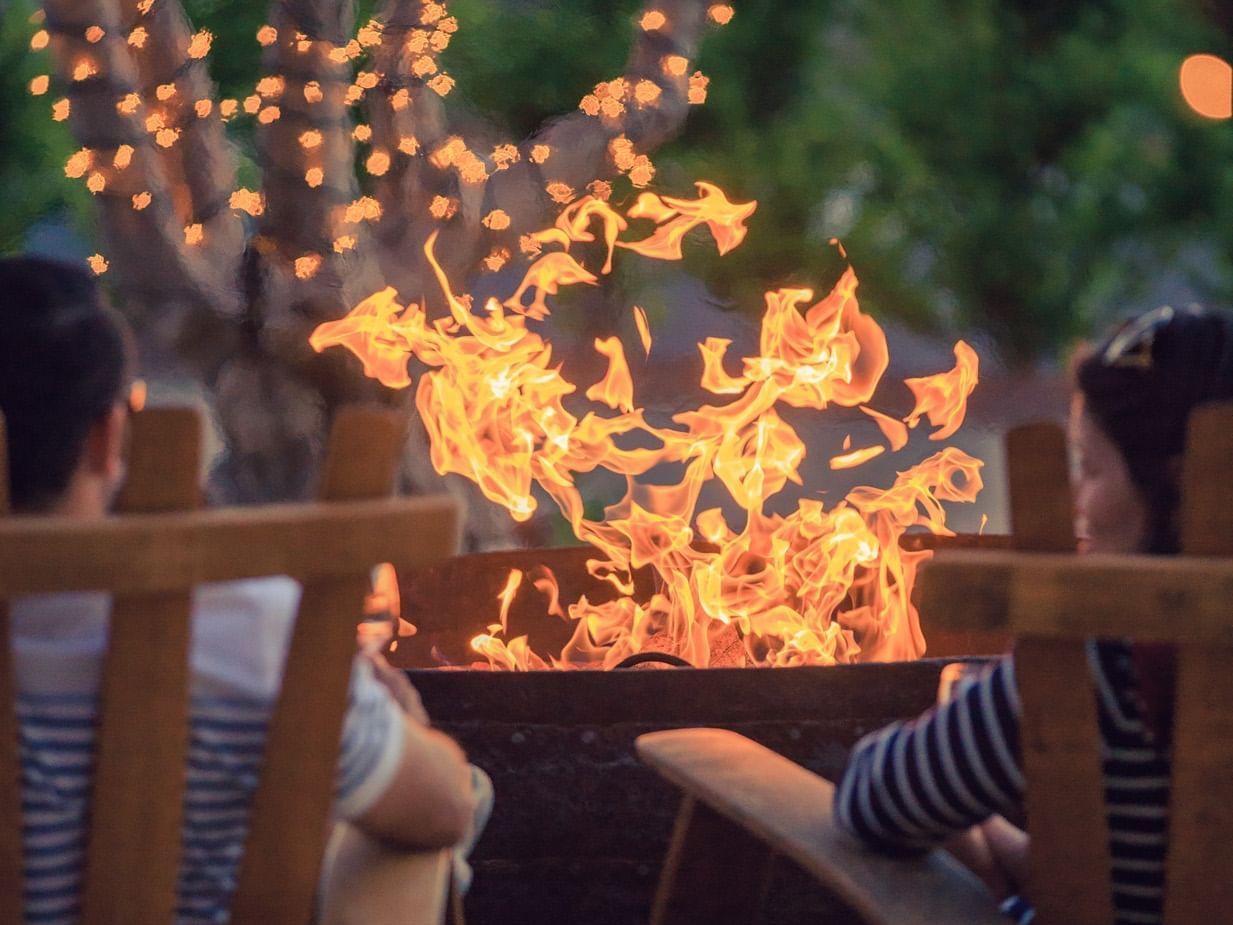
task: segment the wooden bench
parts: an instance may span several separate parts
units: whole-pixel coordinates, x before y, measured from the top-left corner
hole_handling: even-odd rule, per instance
[[[1233,669],[1233,483],[1226,475],[1233,452],[1233,406],[1213,406],[1192,415],[1183,482],[1183,557],[1075,557],[1064,436],[1057,427],[1037,426],[1013,432],[1009,439],[1014,551],[942,551],[923,569],[922,619],[943,622],[953,631],[1005,631],[1017,636],[1016,666],[1024,712],[1022,730],[1031,852],[1030,892],[1040,925],[1112,925],[1111,874],[1093,686],[1083,649],[1090,636],[1123,637],[1176,643],[1178,657],[1165,922],[1169,925],[1233,922],[1233,879],[1228,876],[1229,841],[1233,834]],[[638,739],[638,755],[686,794],[651,918],[656,924],[755,922],[771,860],[780,855],[798,864],[870,925],[1007,922],[979,882],[941,850],[911,861],[880,856],[840,831],[831,817],[831,784],[732,732],[698,729],[655,733]]]
[[[356,633],[373,566],[386,561],[408,571],[442,560],[456,551],[460,515],[449,497],[390,498],[403,431],[396,415],[374,409],[345,409],[337,414],[322,479],[321,502],[199,511],[201,423],[195,411],[151,408],[134,416],[129,478],[121,499],[123,515],[92,522],[50,517],[0,518],[0,640],[9,638],[7,599],[29,594],[103,590],[113,596],[110,642],[103,666],[90,827],[81,892],[83,925],[170,925],[174,921],[188,744],[190,603],[196,584],[284,574],[302,582],[303,595],[286,662],[282,689],[271,718],[263,770],[251,808],[249,832],[231,912],[232,925],[308,925],[316,903]],[[448,851],[394,856],[353,832],[344,834],[325,893],[325,921],[439,924],[448,901]],[[0,922],[23,921],[20,778],[12,653],[5,644],[0,654]],[[0,510],[6,509],[8,481],[0,438]],[[400,884],[392,884],[389,871],[401,861]]]

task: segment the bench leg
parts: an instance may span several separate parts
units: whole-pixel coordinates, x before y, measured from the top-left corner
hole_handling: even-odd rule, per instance
[[[774,858],[772,850],[745,830],[687,795],[682,803],[655,899],[651,920],[652,925],[749,925],[758,921]]]

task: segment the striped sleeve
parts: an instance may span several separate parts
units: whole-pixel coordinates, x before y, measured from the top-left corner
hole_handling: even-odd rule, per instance
[[[835,816],[841,827],[877,848],[893,852],[922,851],[994,814],[1005,813],[1021,806],[1024,786],[1019,739],[1020,706],[1011,657],[1006,656],[979,677],[960,684],[952,700],[909,722],[894,724],[870,734],[856,744],[835,796]]]
[[[344,722],[336,784],[335,814],[338,818],[351,820],[363,814],[381,795],[391,782],[403,756],[405,741],[403,713],[390,694],[376,679],[371,664],[358,656],[353,666],[347,711]]]

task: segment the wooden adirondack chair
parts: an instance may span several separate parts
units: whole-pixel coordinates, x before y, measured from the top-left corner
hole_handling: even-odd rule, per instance
[[[1212,406],[1192,415],[1183,484],[1183,557],[1074,556],[1065,439],[1059,429],[1040,425],[1016,431],[1008,439],[1015,548],[1011,551],[942,551],[924,569],[922,613],[930,624],[942,622],[954,631],[1011,632],[1017,637],[1016,666],[1022,701],[1026,807],[1032,841],[1030,890],[1039,925],[1112,925],[1110,863],[1094,693],[1083,650],[1085,637],[1120,637],[1176,643],[1178,660],[1165,922],[1169,925],[1233,922],[1233,880],[1228,876],[1229,840],[1233,830],[1233,607],[1233,481],[1226,476],[1233,453],[1233,406]],[[797,863],[871,925],[1006,924],[979,882],[941,850],[910,861],[879,856],[839,831],[831,816],[832,784],[733,732],[699,729],[653,733],[637,740],[640,757],[686,793],[653,911],[653,923],[742,923],[755,921],[771,860],[779,854]]]
[[[92,809],[82,889],[82,925],[170,925],[174,918],[188,739],[188,655],[191,590],[196,584],[284,574],[302,581],[303,596],[286,663],[282,690],[271,719],[264,768],[251,810],[249,834],[230,915],[233,925],[308,925],[316,902],[355,635],[373,565],[387,561],[402,569],[420,568],[455,553],[459,513],[449,497],[391,499],[401,428],[396,416],[372,409],[344,409],[336,418],[321,486],[322,503],[199,511],[201,422],[193,410],[151,408],[134,416],[128,482],[120,500],[124,515],[86,524],[55,518],[0,518],[0,640],[8,640],[7,598],[27,594],[91,590],[113,594],[110,643],[103,669]],[[440,925],[448,902],[449,852],[396,855],[351,832],[343,833],[324,894],[324,923],[391,922]],[[23,922],[20,792],[12,654],[6,642],[0,652],[0,922]],[[7,509],[8,480],[0,425],[0,512]]]

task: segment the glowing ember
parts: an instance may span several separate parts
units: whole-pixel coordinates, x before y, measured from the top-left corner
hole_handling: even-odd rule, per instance
[[[582,391],[593,404],[581,417],[565,408],[564,398],[579,391],[552,361],[552,346],[532,327],[551,312],[547,300],[565,286],[598,284],[619,248],[655,260],[680,260],[685,235],[705,227],[721,254],[740,245],[757,203],[734,203],[715,185],[700,182],[694,199],[642,193],[624,213],[592,195],[570,203],[551,228],[520,238],[533,262],[511,296],[473,309],[471,297],[456,295],[434,255],[435,233],[424,247],[450,314],[430,322],[424,304],[402,305],[392,287],[372,295],[344,318],[321,325],[310,338],[314,350],[343,345],[361,360],[366,374],[393,388],[409,388],[408,360],[413,356],[429,369],[417,383],[416,400],[437,472],[465,475],[520,522],[537,510],[536,485],[556,503],[578,537],[596,550],[590,573],[611,583],[623,596],[599,605],[582,598],[562,612],[550,573],[532,582],[554,612],[575,623],[573,638],[556,657],[534,653],[527,637],[508,639],[506,617],[523,578],[513,573],[499,599],[500,619],[471,642],[493,668],[608,667],[649,648],[677,653],[699,667],[709,664],[717,641],[739,637],[749,665],[817,664],[918,657],[925,647],[910,596],[918,565],[929,553],[901,551],[898,539],[913,527],[946,534],[944,502],[973,501],[981,487],[981,462],[950,446],[901,472],[891,488],[858,487],[830,508],[806,498],[787,516],[766,514],[766,503],[790,482],[798,484],[807,448],[777,406],[821,411],[833,405],[861,409],[875,421],[886,442],[852,449],[850,440],[830,465],[845,469],[906,446],[909,426],[926,417],[942,440],[960,425],[978,372],[975,354],[960,341],[953,371],[907,382],[917,401],[906,421],[868,407],[890,360],[882,328],[858,308],[856,274],[849,268],[820,301],[808,288],[769,291],[757,355],[743,358],[735,375],[724,368],[727,341],[709,337],[701,343],[704,389],[726,400],[677,414],[664,427],[646,420],[620,339],[598,339],[593,346],[608,361],[603,377]],[[627,494],[598,520],[588,518],[574,477],[601,467],[627,477]],[[707,482],[721,483],[741,511],[742,524],[729,524],[721,509],[695,510]],[[597,275],[582,264],[574,244],[599,240],[601,233],[608,259]],[[675,485],[646,485],[637,479],[662,464],[679,466],[684,474]],[[653,569],[657,591],[648,599],[634,598],[634,570]],[[634,317],[644,353],[653,341],[645,313],[636,308]]]

